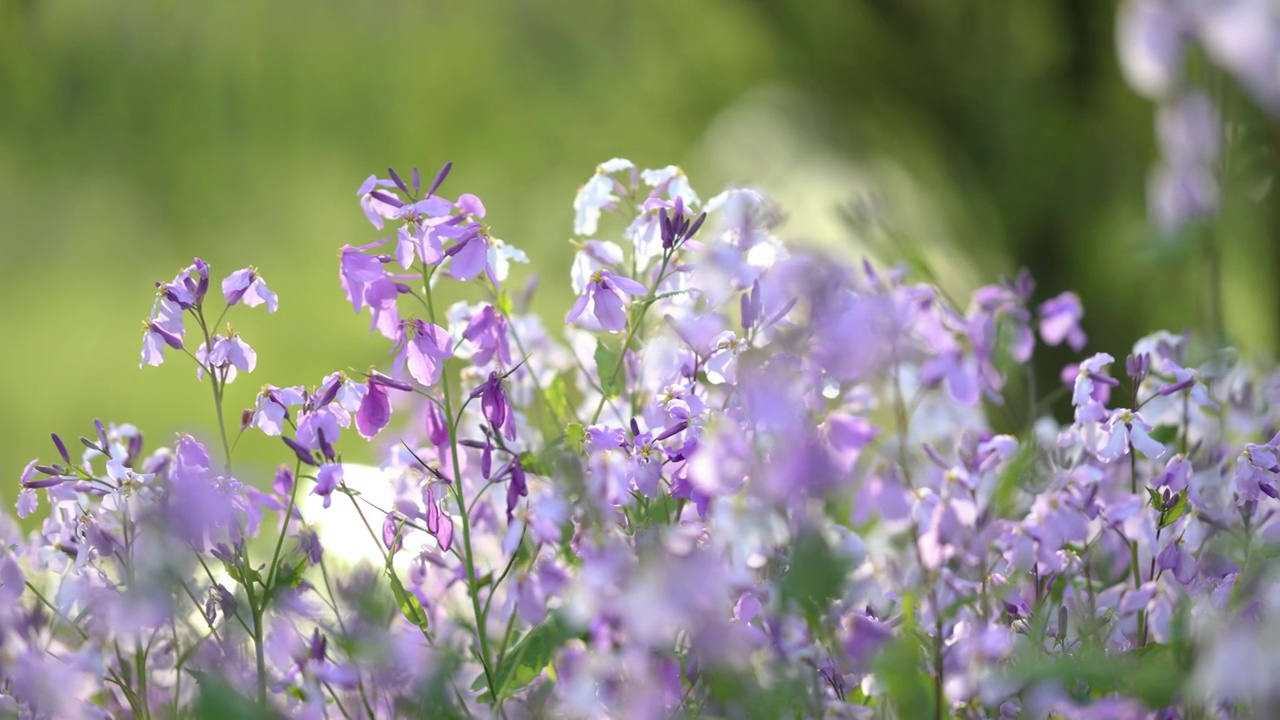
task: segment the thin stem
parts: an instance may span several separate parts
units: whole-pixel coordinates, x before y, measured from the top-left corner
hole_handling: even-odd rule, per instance
[[[446,420],[448,424],[450,448],[454,480],[451,485],[461,518],[464,568],[476,627],[479,656],[491,697],[497,699],[497,690],[489,662],[489,653],[487,631],[484,623],[478,595],[479,591],[471,541],[470,524],[467,504],[461,488],[462,480],[458,471],[460,467],[457,432],[458,424],[454,416],[450,384],[447,378],[441,382]],[[424,294],[431,322],[436,325],[436,316],[430,282],[432,270],[424,263],[422,271]]]
[[[289,502],[283,517],[283,521],[268,570],[267,588],[273,587],[279,558],[283,544],[296,503],[297,488],[300,483],[301,460],[295,462],[295,467]]]
[[[1140,590],[1142,582],[1137,541],[1132,539],[1129,543],[1131,557],[1132,575],[1135,591]],[[1129,447],[1131,492],[1137,496],[1138,488],[1136,461],[1136,452],[1130,440]],[[1137,617],[1139,642],[1145,645],[1146,627],[1145,611],[1139,610]]]
[[[603,390],[614,383],[622,369],[630,345],[642,324],[648,310],[654,302],[657,296],[657,290],[665,279],[666,271],[673,254],[673,250],[665,250],[657,278],[645,297],[639,301],[639,308],[634,319],[630,323],[619,353],[618,359],[607,380],[602,377],[602,392],[601,398],[593,414],[590,424],[594,424],[598,421],[609,396]]]
[[[215,369],[209,363],[203,363],[204,367],[209,377],[214,399],[216,418],[224,453],[224,468],[227,475],[231,475],[231,448],[225,426],[222,406],[225,383],[219,383]],[[204,319],[202,308],[199,308],[195,315],[203,335],[206,352],[212,352],[212,344],[209,329]]]

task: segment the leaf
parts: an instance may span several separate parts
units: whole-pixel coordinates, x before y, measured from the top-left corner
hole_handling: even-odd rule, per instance
[[[602,341],[598,341],[594,356],[602,389],[607,398],[615,398],[621,393],[624,382],[623,374],[618,367],[619,356],[615,353]]]
[[[564,625],[556,615],[549,615],[544,622],[531,630],[512,646],[497,671],[494,680],[498,698],[507,698],[533,682],[551,662],[557,650],[567,641],[577,635]],[[472,685],[473,690],[484,689],[486,677],[482,674]],[[491,702],[491,695],[487,691],[478,699],[482,702]]]
[[[933,717],[934,704],[933,691],[926,682],[923,670],[925,662],[924,649],[912,617],[907,617],[894,636],[881,650],[872,665],[877,679],[884,683],[887,696],[896,709],[898,718],[924,718]]]
[[[565,429],[565,439],[566,445],[576,453],[583,453],[586,437],[586,431],[583,425],[577,422],[570,422]]]
[[[556,420],[573,416],[572,404],[569,398],[568,389],[563,375],[556,375],[547,388],[546,396],[550,409]]]
[[[499,289],[496,300],[495,307],[503,316],[510,317],[512,314],[512,302],[507,292],[503,289]]]
[[[993,495],[992,504],[998,517],[1008,517],[1015,509],[1015,499],[1017,492],[1025,477],[1033,471],[1036,458],[1036,447],[1034,441],[1024,441],[1020,442],[1019,448],[1013,457],[1009,459],[1000,475]]]
[[[555,472],[553,466],[543,454],[536,455],[529,451],[525,451],[518,456],[521,467],[528,473],[546,477],[554,476]]]
[[[1176,425],[1162,424],[1154,428],[1149,434],[1151,438],[1162,444],[1167,445],[1176,439],[1179,431],[1179,429]]]
[[[780,586],[783,598],[799,605],[812,626],[816,626],[830,601],[840,595],[848,566],[848,561],[834,552],[823,537],[814,531],[802,535],[794,542],[786,571]]]
[[[227,683],[216,676],[204,673],[190,672],[196,678],[199,690],[192,717],[198,720],[225,720],[231,718],[242,718],[252,720],[278,717],[273,713],[240,693]]]
[[[1158,510],[1163,509],[1164,503],[1163,495],[1158,491],[1150,487],[1146,488],[1150,498],[1150,506]]]
[[[1162,529],[1172,524],[1182,517],[1187,511],[1189,507],[1186,490],[1182,490],[1178,494],[1174,504],[1164,512],[1158,526]]]
[[[401,612],[409,622],[419,627],[425,636],[428,631],[429,625],[429,619],[426,612],[415,594],[406,590],[393,569],[388,568],[386,573],[389,579],[391,591]]]

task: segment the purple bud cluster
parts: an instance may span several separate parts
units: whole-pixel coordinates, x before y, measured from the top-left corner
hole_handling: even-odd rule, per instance
[[[269,479],[237,465],[222,409],[235,375],[255,370],[255,351],[221,321],[236,305],[278,307],[257,269],[238,270],[221,282],[225,305],[210,323],[208,264],[198,260],[161,288],[144,332],[142,364],[161,364],[164,348],[187,350],[213,391],[221,448],[187,435],[150,450],[134,426],[97,423],[78,457],[54,434],[52,463],[34,459],[20,477],[17,515],[39,524],[28,535],[0,516],[0,707],[17,717],[183,717],[225,705],[305,718],[458,717],[1224,718],[1276,716],[1280,579],[1280,376],[1233,353],[1196,357],[1188,336],[1157,333],[1137,341],[1120,369],[1113,355],[1089,350],[1080,298],[1068,292],[1039,300],[1027,273],[976,289],[963,305],[901,270],[855,265],[778,239],[779,210],[759,192],[734,188],[702,202],[680,168],[643,169],[617,158],[602,164],[575,197],[573,304],[561,329],[551,329],[503,284],[525,254],[493,236],[478,196],[443,194],[449,164],[424,191],[419,171],[368,178],[356,193],[369,223],[393,236],[340,250],[339,281],[347,299],[387,341],[388,362],[361,374],[332,373],[314,386],[262,386],[232,431],[280,437],[280,466]],[[1036,382],[1033,359],[1038,344],[1064,346],[1078,357],[1053,383]],[[442,306],[433,290],[439,282],[468,282],[483,301]],[[382,455],[377,467],[343,461],[344,447],[371,440]],[[1053,397],[1070,398],[1070,421],[1059,423],[1049,411]],[[596,237],[616,215],[622,242]]]

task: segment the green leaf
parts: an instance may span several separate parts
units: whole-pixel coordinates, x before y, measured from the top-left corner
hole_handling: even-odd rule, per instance
[[[568,389],[563,375],[558,375],[553,378],[546,391],[547,401],[556,420],[573,417],[573,408],[569,396]]]
[[[1166,445],[1174,441],[1178,435],[1179,429],[1177,425],[1162,424],[1154,428],[1149,434],[1151,438],[1162,444]]]
[[[504,316],[509,317],[512,315],[512,302],[507,292],[503,289],[499,289],[495,304],[496,309]]]
[[[1150,506],[1158,510],[1162,510],[1164,506],[1164,501],[1162,493],[1150,487],[1146,488],[1150,498]]]
[[[1138,650],[1121,655],[1110,655],[1098,650],[1087,650],[1068,656],[1049,657],[1029,654],[1020,657],[1010,666],[1018,683],[1035,683],[1048,681],[1083,699],[1119,692],[1136,698],[1153,708],[1165,707],[1172,702],[1186,679],[1187,671],[1178,665],[1173,648],[1165,645],[1152,644]]]
[[[577,635],[563,624],[556,615],[549,615],[543,623],[530,631],[511,647],[496,673],[494,680],[498,698],[506,698],[533,682],[552,661],[557,650],[567,641]],[[472,685],[473,690],[484,689],[485,680],[483,673]],[[482,702],[490,702],[491,695],[487,691],[478,699]]]
[[[1019,488],[1035,468],[1036,450],[1034,442],[1023,440],[1015,454],[1006,464],[1000,475],[993,495],[992,504],[998,517],[1008,517],[1015,509],[1015,499]]]
[[[575,422],[570,422],[565,429],[565,439],[566,445],[576,453],[582,453],[584,450],[584,446],[586,438],[586,432],[585,428],[581,423]]]
[[[233,718],[242,718],[250,720],[264,719],[277,717],[274,713],[240,693],[224,681],[211,674],[189,671],[196,678],[199,689],[192,717],[198,720],[227,720]]]
[[[417,596],[406,590],[393,569],[388,568],[386,573],[390,581],[390,587],[400,611],[409,622],[419,627],[424,634],[428,633],[429,623],[428,617]]]
[[[1172,524],[1182,517],[1187,512],[1188,508],[1187,491],[1183,490],[1178,493],[1177,497],[1172,506],[1164,512],[1158,526],[1162,529]]]
[[[624,382],[623,373],[618,367],[619,356],[615,353],[602,341],[598,341],[594,356],[602,389],[607,398],[615,398],[621,393]]]
[[[904,718],[926,718],[934,716],[934,693],[925,680],[925,657],[924,648],[913,617],[907,616],[894,637],[883,647],[873,663],[876,678],[883,683],[889,700],[897,710],[897,716]]]
[[[812,626],[816,626],[831,600],[839,596],[844,583],[849,561],[834,552],[823,537],[815,532],[808,532],[797,538],[792,547],[787,569],[782,579],[780,587],[784,600],[796,603],[803,611]]]
[[[519,455],[519,461],[522,468],[527,472],[536,475],[548,477],[555,475],[554,469],[549,461],[542,454],[536,455],[529,451],[525,451]]]

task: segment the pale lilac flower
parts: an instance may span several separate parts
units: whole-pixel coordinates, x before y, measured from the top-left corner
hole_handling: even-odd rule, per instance
[[[1166,396],[1189,390],[1189,398],[1199,407],[1217,412],[1220,408],[1219,404],[1211,398],[1205,385],[1199,380],[1199,376],[1195,371],[1175,366],[1170,370],[1174,377],[1174,382],[1165,385],[1157,390],[1159,395]]]
[[[579,247],[575,254],[570,273],[572,290],[578,295],[584,292],[598,270],[619,265],[623,262],[624,256],[622,249],[616,244],[610,241],[588,240]]]
[[[349,425],[350,419],[344,411],[332,403],[299,415],[297,423],[296,442],[308,451],[323,451],[326,444],[331,445],[340,437],[342,427]]]
[[[399,321],[396,300],[401,291],[397,284],[390,279],[383,268],[383,261],[377,257],[364,254],[361,250],[368,249],[381,243],[362,247],[344,246],[341,254],[340,275],[342,287],[357,314],[366,306],[370,307],[372,316],[371,329],[376,328],[384,337],[395,339]]]
[[[1078,352],[1083,349],[1086,341],[1086,335],[1080,327],[1080,321],[1084,313],[1079,298],[1074,293],[1066,292],[1041,304],[1039,309],[1040,317],[1039,327],[1041,336],[1046,344],[1053,346],[1059,345],[1065,340],[1072,349]]]
[[[38,509],[38,496],[34,490],[30,488],[25,488],[19,491],[16,506],[16,510],[19,518],[24,518],[28,517]]]
[[[616,194],[627,190],[611,175],[625,171],[635,172],[635,165],[629,161],[621,158],[615,158],[600,165],[591,179],[579,189],[574,201],[575,218],[574,233],[580,236],[587,236],[595,234],[602,209],[613,209],[620,198]]]
[[[398,211],[404,204],[398,202],[394,197],[386,193],[378,192],[378,188],[391,188],[396,186],[395,181],[378,178],[374,175],[370,175],[361,185],[357,191],[357,195],[360,199],[360,205],[366,216],[374,227],[381,230],[386,219],[395,219]]]
[[[496,355],[502,367],[512,366],[512,359],[509,340],[507,318],[491,305],[486,305],[473,316],[463,332],[463,337],[476,347],[471,359],[476,367],[483,367],[489,364]]]
[[[606,270],[597,270],[593,275],[585,291],[578,299],[566,317],[566,324],[571,323],[579,317],[589,304],[602,329],[611,332],[619,332],[625,329],[627,320],[624,304],[627,295],[644,295],[647,291],[643,285],[629,278],[618,276]]]
[[[0,602],[13,603],[23,594],[25,582],[25,575],[15,559],[12,553],[6,552],[0,559]]]
[[[405,320],[400,324],[396,344],[397,352],[396,367],[405,367],[413,378],[423,385],[430,386],[439,382],[445,359],[453,356],[452,341],[447,331],[439,326],[419,320]]]
[[[267,384],[258,394],[251,424],[269,436],[280,436],[283,431],[283,424],[290,419],[289,408],[303,404],[306,400],[301,387],[278,388]]]
[[[1114,361],[1114,357],[1106,353],[1098,353],[1080,363],[1074,381],[1072,403],[1077,409],[1077,419],[1084,421],[1083,413],[1091,420],[1101,420],[1102,401],[1098,399],[1099,394],[1106,392],[1111,387],[1118,386],[1119,381],[1101,372]]]
[[[250,267],[236,271],[222,281],[222,288],[228,308],[242,302],[249,307],[254,307],[266,303],[269,312],[274,313],[278,308],[278,296],[270,290],[255,268]]]
[[[495,286],[499,284],[496,271],[490,263],[490,239],[477,223],[467,227],[465,232],[451,247],[444,251],[445,256],[453,259],[448,269],[451,276],[460,280],[469,280],[478,274],[483,270]]]
[[[1139,413],[1125,409],[1116,409],[1109,412],[1103,431],[1097,454],[1099,458],[1109,462],[1128,454],[1130,446],[1149,458],[1160,458],[1166,451],[1166,447],[1149,436],[1153,427],[1145,421]]]
[[[1189,39],[1189,24],[1178,2],[1163,0],[1127,0],[1120,5],[1116,26],[1117,41],[1121,71],[1130,85],[1141,94],[1156,99],[1168,96],[1181,81],[1185,52]]]
[[[149,321],[144,324],[144,341],[140,368],[144,365],[159,366],[163,361],[163,347],[167,345],[176,349],[182,349],[183,345],[182,339],[185,333],[183,319],[184,310],[180,304],[160,293],[155,300]]]
[[[330,507],[332,494],[343,481],[343,465],[334,463],[326,463],[317,470],[316,483],[311,494],[323,497],[323,506],[326,508]]]
[[[221,378],[224,383],[232,383],[237,375],[237,371],[252,372],[256,365],[256,351],[238,335],[233,334],[229,337],[215,334],[211,339],[214,347],[210,351],[203,342],[195,354],[198,363],[197,377],[202,380],[206,369],[223,371]]]

